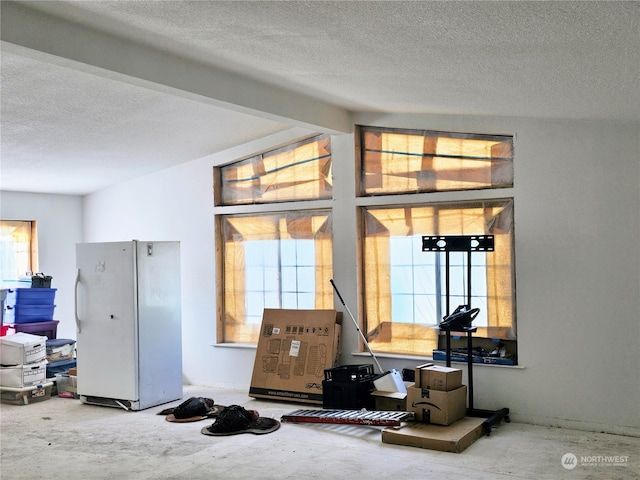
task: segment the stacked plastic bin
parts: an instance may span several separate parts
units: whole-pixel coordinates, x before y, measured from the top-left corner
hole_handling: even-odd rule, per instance
[[[55,391],[59,397],[78,398],[76,387],[77,376],[69,372],[76,370],[75,347],[76,340],[66,339],[53,339],[46,341],[47,359],[48,363],[46,369],[46,373],[47,381],[55,380]]]
[[[50,398],[53,382],[46,382],[46,337],[21,332],[0,338],[0,402],[18,405],[26,405]]]
[[[3,324],[16,333],[22,332],[36,335],[45,336],[49,339],[55,339],[57,335],[57,326],[59,322],[53,319],[55,308],[55,297],[57,288],[16,288],[6,290],[4,302]]]

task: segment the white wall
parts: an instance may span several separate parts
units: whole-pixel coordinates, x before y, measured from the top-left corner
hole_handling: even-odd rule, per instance
[[[515,216],[517,304],[520,368],[479,366],[474,369],[475,407],[489,409],[509,407],[513,420],[627,434],[640,435],[640,249],[637,242],[640,237],[640,159],[640,136],[638,123],[574,122],[502,118],[370,115],[356,117],[359,124],[483,133],[515,133]],[[255,353],[253,348],[212,347],[215,339],[215,305],[212,180],[212,167],[304,135],[307,131],[293,130],[89,195],[84,201],[84,241],[145,240],[181,240],[182,248],[183,334],[184,378],[189,383],[248,389]],[[349,135],[333,136],[335,199],[334,230],[337,242],[334,277],[353,313],[357,315],[355,252],[355,203],[350,197],[355,179],[353,137]],[[342,363],[361,363],[365,359],[349,354],[357,348],[357,332],[346,325],[345,330]],[[379,358],[384,368],[413,367],[423,359]]]
[[[248,389],[255,355],[255,348],[229,347],[213,347],[216,339],[215,262],[213,219],[213,165],[251,154],[277,144],[285,143],[310,133],[302,129],[294,129],[271,136],[266,140],[241,146],[219,155],[214,155],[110,188],[85,197],[85,242],[133,240],[176,240],[181,242],[183,353],[183,373],[185,383]]]
[[[74,298],[73,290],[75,279],[75,244],[82,241],[82,198],[78,196],[52,195],[6,192],[0,192],[0,215],[3,220],[37,220],[39,244],[39,271],[52,276],[52,287],[57,289],[55,302],[54,319],[59,320],[57,338],[76,339],[73,302]]]
[[[640,128],[637,123],[541,121],[520,119],[395,116],[366,115],[355,119],[360,124],[482,133],[515,134],[515,225],[517,312],[520,369],[482,366],[474,369],[475,407],[488,409],[509,406],[513,418],[521,421],[640,435],[640,249],[637,242],[640,237],[640,157]]]

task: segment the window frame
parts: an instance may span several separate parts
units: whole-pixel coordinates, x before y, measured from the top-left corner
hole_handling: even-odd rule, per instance
[[[280,201],[223,205],[221,192],[222,186],[222,176],[220,171],[223,167],[258,156],[280,151],[289,147],[299,145],[315,138],[320,139],[328,138],[331,142],[331,136],[326,134],[314,133],[271,148],[265,149],[247,156],[213,167],[214,171],[214,234],[216,273],[216,341],[216,345],[255,345],[252,343],[230,341],[227,337],[225,321],[224,268],[224,236],[223,221],[227,216],[250,215],[266,215],[283,214],[289,212],[309,212],[316,213],[322,211],[327,211],[331,217],[333,213],[333,194],[330,198]],[[331,260],[333,269],[333,256]],[[330,238],[333,244],[333,237]]]
[[[39,272],[38,243],[37,221],[33,220],[29,220],[1,219],[0,222],[4,225],[6,223],[22,223],[29,224],[29,250],[28,254],[29,268],[24,271],[22,275],[28,276],[29,273]],[[5,280],[11,280],[10,278]]]
[[[505,187],[459,190],[449,190],[411,193],[389,193],[372,195],[365,193],[363,169],[363,129],[372,128],[394,132],[424,132],[426,129],[405,129],[378,127],[371,127],[356,125],[355,136],[355,174],[356,181],[355,190],[358,224],[358,239],[359,245],[358,280],[363,292],[358,298],[359,324],[364,333],[369,332],[366,309],[366,291],[364,266],[365,238],[364,210],[368,208],[387,208],[411,206],[415,207],[433,204],[463,204],[473,202],[509,200],[512,204],[514,210],[513,221],[511,267],[513,293],[511,302],[512,306],[512,330],[517,333],[517,293],[516,289],[515,226],[515,162],[513,162],[513,185]],[[380,355],[407,356],[412,357],[412,354],[377,351]],[[513,363],[517,365],[517,339],[512,342],[515,348]],[[499,135],[512,138],[513,149],[515,152],[515,135]],[[432,351],[427,351],[421,356],[432,357]],[[419,232],[425,235],[433,234],[430,232]],[[484,341],[482,337],[478,337],[474,340]],[[362,342],[359,351],[364,352]],[[451,305],[452,310],[456,305]],[[488,136],[497,136],[492,134]]]
[[[242,157],[218,166],[214,167],[214,206],[219,207],[230,207],[268,205],[276,205],[279,203],[291,203],[321,201],[330,201],[334,197],[331,195],[318,199],[311,198],[301,199],[269,200],[265,201],[258,199],[252,202],[248,201],[229,202],[225,203],[223,196],[224,185],[223,184],[223,170],[227,167],[241,164],[248,161],[260,159],[272,155],[276,155],[290,151],[307,144],[312,140],[319,142],[327,141],[330,149],[331,141],[331,136],[327,134],[320,134],[316,133],[299,138],[291,142],[283,144]],[[321,161],[322,157],[315,159],[309,159],[306,161],[315,160]],[[329,156],[332,160],[332,155],[330,152]]]
[[[502,134],[465,133],[423,129],[412,129],[357,125],[356,130],[356,197],[363,197],[409,195],[464,191],[473,192],[484,190],[495,191],[513,187],[514,176],[513,167],[513,149],[515,136]],[[365,149],[365,135],[369,132],[388,133],[392,135],[410,135],[417,138],[422,134],[424,138],[440,138],[452,140],[465,140],[474,141],[479,140],[496,142],[494,148],[500,144],[499,139],[506,140],[511,139],[511,161],[504,164],[508,166],[507,171],[511,178],[509,183],[493,185],[478,185],[467,188],[451,188],[443,189],[420,187],[417,178],[415,187],[410,190],[385,192],[368,193],[365,179],[366,175],[363,153]],[[456,155],[446,155],[451,160],[474,160],[491,162],[490,172],[499,171],[492,162],[496,161],[498,165],[505,159],[501,156],[481,157],[467,157]],[[445,158],[445,156],[425,153],[423,147],[422,159],[430,158],[432,163],[437,158]],[[426,170],[409,170],[402,173],[415,174]],[[406,152],[404,156],[411,156],[417,159],[417,155]],[[444,171],[442,170],[434,169],[435,175]],[[381,170],[380,179],[385,178]],[[503,150],[498,149],[499,153],[503,154]],[[463,185],[468,180],[460,181]],[[383,150],[378,150],[379,154]]]

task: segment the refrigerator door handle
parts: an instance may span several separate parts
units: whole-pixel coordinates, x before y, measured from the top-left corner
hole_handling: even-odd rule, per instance
[[[77,334],[81,332],[80,321],[78,314],[78,286],[80,282],[80,270],[78,267],[75,281],[74,294],[74,311],[75,321],[77,330]]]

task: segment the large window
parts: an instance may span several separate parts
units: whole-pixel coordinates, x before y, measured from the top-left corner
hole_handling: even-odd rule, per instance
[[[223,307],[218,324],[218,343],[257,343],[264,308],[301,309],[330,309],[334,307],[332,290],[329,281],[332,277],[333,254],[330,200],[332,196],[330,136],[320,136],[303,140],[272,151],[264,152],[216,169],[218,191],[216,211],[219,249],[218,270],[219,300]],[[309,201],[314,201],[314,206],[319,208],[309,208]]]
[[[466,304],[470,292],[472,307],[481,309],[473,323],[478,329],[476,336],[493,340],[508,340],[513,343],[516,338],[514,273],[513,200],[508,197],[492,198],[477,194],[479,190],[513,187],[512,137],[505,136],[468,135],[426,131],[394,130],[360,127],[360,191],[362,246],[362,275],[364,298],[364,324],[370,346],[376,351],[398,354],[427,355],[439,347],[440,334],[437,326],[444,317],[459,305]],[[422,251],[422,237],[434,235],[494,235],[494,251],[474,252],[468,269],[466,253],[452,252],[449,258],[449,311],[446,304],[445,252]],[[443,202],[441,192],[446,192],[451,199]],[[373,197],[386,195],[384,203]],[[471,270],[471,283],[466,277]],[[472,292],[466,291],[470,283]]]
[[[224,342],[252,343],[257,341],[264,308],[307,309],[333,309],[332,291],[328,282],[332,274],[331,211],[298,211],[255,215],[226,215],[221,218],[222,242],[224,253],[222,261],[223,272],[224,328]]]
[[[36,221],[31,221],[2,220],[0,223],[0,257],[1,276],[0,280],[17,280],[22,277],[29,276],[31,272],[37,271],[38,267],[37,254],[37,248]]]

